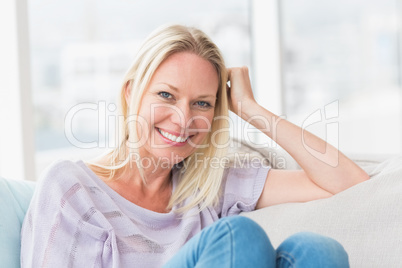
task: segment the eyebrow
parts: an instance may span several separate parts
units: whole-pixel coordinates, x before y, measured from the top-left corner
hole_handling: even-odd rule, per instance
[[[177,92],[179,91],[178,88],[168,83],[167,83],[162,82],[162,83],[159,84],[163,84],[168,86],[168,87]],[[208,97],[214,98],[216,99],[217,97],[213,95],[201,95],[197,97],[200,98],[210,98]]]

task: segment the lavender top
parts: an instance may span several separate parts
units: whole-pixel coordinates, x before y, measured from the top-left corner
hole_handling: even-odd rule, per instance
[[[157,213],[138,206],[122,197],[108,186],[87,167],[83,161],[60,161],[50,167],[38,184],[22,227],[21,267],[160,267],[172,257],[187,241],[205,227],[211,224],[220,218],[254,210],[263,188],[269,167],[226,168],[223,179],[220,203],[217,207],[209,207],[198,214],[195,208],[189,211],[183,218],[174,213],[175,207],[168,213]],[[177,168],[172,171],[173,190],[176,187],[179,173]]]

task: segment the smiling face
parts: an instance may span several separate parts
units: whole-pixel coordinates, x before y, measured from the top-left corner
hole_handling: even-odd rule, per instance
[[[187,52],[179,52],[168,57],[156,70],[143,96],[139,113],[139,117],[148,124],[140,124],[138,128],[138,135],[140,139],[145,137],[145,143],[140,149],[141,158],[149,157],[158,161],[158,158],[173,159],[172,165],[189,156],[201,145],[209,133],[214,115],[214,110],[219,83],[218,73],[212,64],[206,60],[194,54]]]

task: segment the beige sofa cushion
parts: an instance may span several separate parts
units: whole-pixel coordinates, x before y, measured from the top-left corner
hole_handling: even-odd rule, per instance
[[[339,241],[344,247],[348,253],[351,267],[402,267],[402,157],[395,157],[379,163],[367,161],[362,161],[363,168],[369,173],[371,179],[348,189],[330,198],[303,203],[290,203],[278,205],[243,214],[259,223],[266,231],[274,247],[278,246],[285,238],[297,232],[304,231],[310,231],[329,236]]]

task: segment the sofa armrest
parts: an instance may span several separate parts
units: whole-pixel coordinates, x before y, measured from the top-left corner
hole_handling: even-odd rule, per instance
[[[5,179],[0,177],[0,257],[0,262],[2,267],[20,267],[20,232],[23,221],[35,188],[35,183],[26,181]]]

